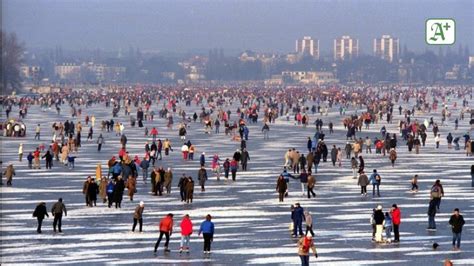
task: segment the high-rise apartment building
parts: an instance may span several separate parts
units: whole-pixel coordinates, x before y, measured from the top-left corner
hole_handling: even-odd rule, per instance
[[[375,38],[374,41],[374,55],[390,62],[392,62],[398,58],[399,54],[399,39],[397,38],[392,37],[389,35],[384,35],[380,38]]]
[[[334,40],[334,60],[338,60],[351,59],[358,56],[359,52],[359,44],[358,39],[354,39],[349,36],[342,36],[342,37]]]
[[[303,39],[300,39],[296,40],[296,51],[298,54],[309,55],[317,59],[319,59],[319,54],[320,56],[319,49],[319,40],[315,39],[312,39],[312,38],[308,36],[304,36]]]

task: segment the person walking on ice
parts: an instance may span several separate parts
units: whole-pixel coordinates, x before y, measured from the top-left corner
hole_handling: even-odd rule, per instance
[[[379,189],[381,181],[381,177],[378,173],[376,169],[374,169],[372,174],[371,175],[369,179],[370,183],[372,183],[373,187],[373,198],[375,195],[375,189],[377,189],[377,196],[380,197],[380,193]]]
[[[159,228],[160,234],[154,248],[154,253],[156,253],[163,236],[164,235],[166,239],[166,241],[164,247],[164,251],[169,253],[170,249],[168,247],[171,234],[172,234],[173,224],[173,215],[174,214],[170,213],[162,219],[159,224]]]
[[[449,220],[449,224],[451,227],[453,235],[452,242],[453,249],[454,251],[458,251],[460,250],[461,240],[462,227],[464,226],[465,222],[463,217],[460,213],[459,209],[455,207],[453,214],[450,218]]]
[[[204,244],[203,253],[206,254],[210,254],[211,252],[211,242],[212,244],[215,229],[214,224],[211,220],[212,218],[210,214],[209,213],[206,217],[205,221],[201,223],[198,235],[200,236],[202,232],[204,240]]]
[[[143,213],[145,204],[142,200],[137,207],[135,209],[133,217],[133,221],[132,232],[134,232],[137,225],[137,221],[139,224],[139,230],[140,234],[142,232],[143,222]]]
[[[51,212],[54,218],[53,225],[53,230],[56,234],[56,228],[58,225],[58,229],[59,233],[62,233],[62,228],[61,230],[62,222],[62,215],[64,211],[64,215],[67,216],[67,211],[62,198],[59,198],[57,202],[52,206]]]
[[[298,254],[301,260],[301,265],[304,266],[308,266],[310,265],[309,261],[309,257],[310,249],[311,249],[315,256],[315,258],[318,258],[318,256],[316,248],[314,244],[313,237],[309,235],[300,238],[298,242]]]
[[[46,204],[44,202],[40,202],[35,209],[33,213],[33,217],[36,217],[38,222],[37,231],[37,233],[41,234],[42,233],[41,229],[44,218],[46,215],[49,219],[49,216],[47,212]]]
[[[188,214],[184,215],[180,225],[181,231],[181,242],[179,251],[181,254],[184,250],[184,252],[189,253],[189,247],[190,237],[193,231],[193,225]]]

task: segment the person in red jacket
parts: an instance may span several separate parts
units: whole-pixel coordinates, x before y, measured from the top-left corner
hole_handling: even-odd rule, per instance
[[[153,141],[154,143],[156,140],[156,138],[158,134],[158,131],[154,126],[150,132],[150,135],[152,135]]]
[[[401,222],[401,212],[397,205],[395,204],[392,205],[391,213],[393,226],[394,234],[394,242],[398,242],[400,241],[399,236],[399,226]]]
[[[156,253],[161,240],[164,234],[166,238],[165,247],[165,252],[169,252],[170,251],[168,247],[170,237],[172,233],[173,223],[173,215],[174,214],[170,213],[161,220],[159,225],[160,235],[155,245],[154,252]]]
[[[185,214],[183,218],[180,225],[181,229],[181,243],[179,252],[181,253],[184,251],[188,253],[189,253],[189,249],[190,235],[192,234],[193,230],[193,225],[188,214]]]

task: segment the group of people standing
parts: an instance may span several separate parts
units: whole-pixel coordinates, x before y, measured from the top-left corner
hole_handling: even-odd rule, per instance
[[[169,245],[170,236],[172,235],[173,231],[174,219],[173,221],[174,213],[169,213],[163,218],[161,220],[158,226],[160,232],[159,237],[154,247],[154,253],[156,253],[162,240],[163,236],[165,237],[164,252],[170,252]],[[209,213],[201,224],[198,232],[198,236],[203,235],[204,242],[203,253],[206,254],[211,254],[211,244],[213,240],[214,236],[214,224],[211,220],[213,219]],[[190,247],[190,238],[193,232],[193,224],[190,218],[189,214],[185,214],[182,219],[180,224],[181,234],[181,240],[179,250],[180,253],[184,252],[189,253]]]

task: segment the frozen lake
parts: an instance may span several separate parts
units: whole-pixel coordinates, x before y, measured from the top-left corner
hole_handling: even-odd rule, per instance
[[[95,141],[100,131],[100,121],[111,118],[112,109],[99,104],[83,110],[82,121],[86,115],[95,115],[96,121],[93,143],[86,140],[88,129],[83,120],[82,143],[73,171],[54,161],[52,170],[46,170],[42,160],[40,170],[28,169],[26,159],[19,163],[17,157],[19,143],[24,143],[24,157],[41,143],[48,144],[52,136],[50,129],[53,122],[71,119],[69,107],[63,105],[61,115],[57,115],[54,109],[43,111],[36,105],[28,109],[26,138],[1,138],[3,167],[12,162],[17,170],[11,187],[1,186],[1,264],[10,264],[152,264],[208,265],[217,264],[300,264],[296,246],[288,230],[290,219],[290,204],[298,202],[313,215],[316,245],[319,255],[317,261],[312,256],[309,261],[327,265],[439,265],[448,257],[456,265],[474,265],[474,190],[471,186],[470,167],[474,162],[474,157],[466,157],[463,150],[447,149],[446,134],[451,131],[455,137],[464,135],[469,129],[468,119],[460,120],[459,130],[454,131],[453,116],[440,130],[442,140],[440,149],[436,149],[432,132],[428,129],[427,146],[421,148],[420,154],[410,153],[399,137],[397,165],[392,169],[388,157],[374,154],[363,154],[367,173],[376,168],[383,177],[380,198],[362,197],[356,180],[352,178],[349,160],[344,158],[342,167],[333,167],[330,162],[321,163],[317,173],[316,198],[308,199],[301,194],[299,181],[291,179],[289,197],[279,204],[275,187],[277,177],[282,170],[285,150],[293,147],[306,154],[306,140],[316,132],[314,126],[303,128],[282,117],[271,125],[270,140],[262,140],[261,123],[249,125],[250,137],[247,146],[251,158],[247,172],[238,172],[236,182],[217,180],[208,168],[209,180],[204,193],[200,192],[196,182],[200,153],[206,151],[208,167],[211,160],[209,156],[218,153],[221,158],[231,157],[241,144],[222,134],[206,135],[202,124],[191,123],[187,139],[191,140],[197,149],[194,161],[182,161],[180,150],[181,143],[176,127],[172,130],[166,129],[166,120],[155,117],[155,121],[144,123],[149,128],[157,126],[160,139],[169,138],[175,148],[171,155],[157,162],[156,166],[172,167],[174,174],[172,194],[165,196],[151,196],[149,184],[143,184],[140,175],[134,203],[129,201],[125,191],[121,209],[109,208],[101,202],[94,208],[86,207],[82,190],[83,183],[88,175],[95,176],[96,163],[101,163],[105,174],[108,159],[119,152],[120,142],[113,132],[103,132],[106,142],[99,154]],[[372,208],[381,203],[385,210],[395,202],[402,210],[401,240],[399,244],[378,245],[371,242],[371,226],[369,222]],[[52,217],[43,221],[43,234],[36,234],[36,219],[31,216],[38,201],[46,201],[48,212],[60,196],[68,208],[68,216],[63,218],[63,234],[52,234]],[[438,227],[436,232],[426,232],[429,190],[436,179],[441,179],[446,193],[436,218]],[[344,149],[346,137],[337,108],[333,107],[327,116],[323,116],[326,142],[329,148],[334,144]],[[171,254],[164,254],[161,243],[159,253],[153,255],[153,248],[159,234],[157,225],[162,217],[169,212],[175,213],[175,229],[170,242]],[[124,122],[130,155],[143,157],[146,139],[141,128],[131,127],[122,110],[115,122]],[[451,230],[448,224],[449,217],[455,207],[460,208],[466,220],[460,253],[451,251]],[[202,238],[197,238],[197,231],[206,214],[211,214],[216,227],[212,253],[209,257],[202,254]],[[194,224],[190,254],[178,254],[181,216],[188,213]],[[181,204],[177,184],[182,173],[193,176],[196,183],[193,205]],[[385,124],[390,133],[398,133],[397,121],[402,118],[394,109],[394,124],[387,124],[382,120],[357,136],[380,137],[380,127]],[[145,203],[143,234],[130,233],[134,209],[142,199]],[[420,192],[415,194],[410,192],[410,180],[414,174],[419,174]],[[436,113],[415,114],[419,122],[432,116],[440,123],[440,110]],[[42,141],[33,140],[36,123],[42,124]],[[328,134],[327,125],[330,120],[336,125],[334,134]],[[189,115],[201,108],[194,105],[185,109]],[[236,120],[235,105],[231,109],[231,120]],[[430,248],[434,242],[441,244],[436,252]],[[460,110],[449,105],[454,117]],[[158,114],[159,106],[155,103],[152,108]],[[310,115],[311,123],[319,116]],[[17,116],[19,110],[15,107],[12,113]]]

